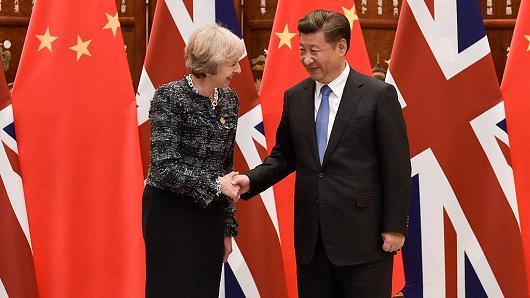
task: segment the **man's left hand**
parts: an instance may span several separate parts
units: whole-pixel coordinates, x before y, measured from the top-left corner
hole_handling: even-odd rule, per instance
[[[394,232],[384,232],[386,233],[382,233],[383,243],[384,241],[382,248],[384,251],[391,252],[395,252],[402,248],[403,245],[405,240],[405,236],[403,234]]]

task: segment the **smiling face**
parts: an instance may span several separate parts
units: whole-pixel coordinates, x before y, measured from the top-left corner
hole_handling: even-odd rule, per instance
[[[208,75],[209,78],[213,86],[219,88],[224,88],[228,87],[231,81],[234,76],[241,73],[241,69],[238,58],[233,58],[219,63],[218,68],[216,74]]]
[[[320,32],[305,34],[300,34],[300,38],[299,42],[300,46],[300,60],[312,79],[321,83],[327,84],[337,78],[343,70],[345,66],[345,56],[347,48],[345,39],[341,39],[335,43],[329,43],[326,41],[323,31],[318,31]]]
[[[237,74],[241,73],[241,68],[239,64],[239,60],[245,52],[244,44],[240,38],[227,29],[216,24],[210,24],[198,28],[192,34],[185,49],[185,53],[186,65],[190,73],[202,80],[208,94],[211,90],[209,89],[228,87],[232,78]]]

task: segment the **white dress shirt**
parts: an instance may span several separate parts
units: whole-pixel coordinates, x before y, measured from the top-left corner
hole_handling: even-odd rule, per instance
[[[345,68],[340,75],[331,82],[327,84],[332,91],[329,96],[329,106],[330,110],[328,126],[327,141],[328,143],[330,137],[333,126],[341,99],[345,86],[350,70],[348,63],[347,62]],[[321,101],[323,95],[319,92],[324,84],[317,81],[315,90],[314,99],[315,108],[314,113],[315,122],[317,115],[318,111]]]

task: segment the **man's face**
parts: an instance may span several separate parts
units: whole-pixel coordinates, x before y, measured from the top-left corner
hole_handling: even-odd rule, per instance
[[[323,32],[320,31],[316,33],[302,34],[301,33],[299,42],[300,46],[300,60],[312,79],[321,83],[326,84],[337,78],[345,67],[346,42],[343,38],[335,44],[326,42]]]

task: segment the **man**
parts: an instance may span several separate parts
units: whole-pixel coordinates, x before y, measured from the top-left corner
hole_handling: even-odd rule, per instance
[[[317,10],[308,14],[298,22],[300,58],[310,77],[285,92],[282,117],[276,135],[276,145],[263,163],[245,175],[236,176],[232,183],[240,185],[243,199],[248,199],[268,188],[296,170],[294,229],[299,293],[300,297],[390,297],[393,254],[403,246],[407,225],[410,170],[409,150],[405,125],[395,89],[386,83],[363,75],[350,68],[346,62],[345,55],[349,48],[350,26],[346,17],[336,12]]]

